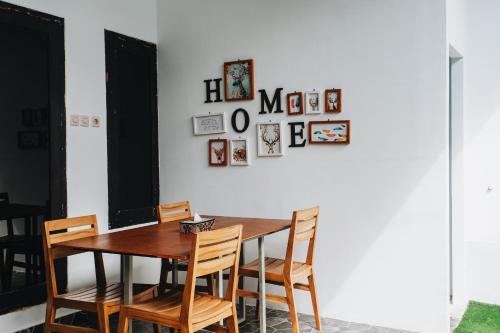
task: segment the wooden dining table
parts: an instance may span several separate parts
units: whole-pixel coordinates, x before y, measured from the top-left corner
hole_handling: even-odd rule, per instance
[[[124,304],[131,304],[133,297],[132,291],[133,279],[133,256],[152,257],[168,259],[189,260],[193,235],[181,233],[178,222],[171,222],[140,227],[54,244],[55,247],[117,254],[121,255],[122,281],[124,285]],[[239,224],[243,225],[242,242],[258,239],[259,276],[258,280],[259,286],[260,318],[260,332],[266,333],[266,308],[265,267],[264,263],[265,257],[264,237],[271,234],[290,228],[291,220],[287,219],[269,219],[203,215],[203,217],[215,218],[214,229],[217,229]],[[219,286],[222,286],[222,272],[219,272]],[[218,287],[219,295],[223,292],[222,288]],[[132,325],[129,325],[129,332],[132,332]]]

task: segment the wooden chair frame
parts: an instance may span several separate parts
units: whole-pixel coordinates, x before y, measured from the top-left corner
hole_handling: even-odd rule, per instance
[[[98,235],[98,225],[95,215],[84,216],[50,221],[46,221],[43,228],[43,236],[44,256],[46,268],[47,303],[44,333],[56,332],[95,333],[109,333],[109,314],[119,312],[122,302],[123,288],[121,283],[107,285],[102,254],[94,251],[94,259],[96,283],[96,288],[86,288],[81,291],[60,294],[57,287],[54,260],[65,257],[86,252],[78,250],[72,250],[55,247],[53,245],[62,242]],[[55,322],[57,308],[68,308],[97,313],[99,330],[71,325],[61,324]],[[133,299],[138,301],[153,298],[157,293],[156,287],[146,286],[145,290],[136,295]],[[79,228],[75,230],[67,230],[72,228]]]
[[[266,283],[283,286],[287,295],[285,296],[266,294],[266,300],[277,302],[288,305],[294,333],[299,333],[299,324],[295,304],[295,300],[293,290],[298,289],[310,292],[315,317],[316,327],[319,331],[321,328],[321,324],[317,300],[313,266],[314,250],[317,232],[317,224],[319,213],[319,206],[293,212],[292,221],[288,241],[285,259],[283,260],[271,258],[266,258],[266,263],[276,265],[282,268],[282,272],[274,274],[270,272],[266,269]],[[293,260],[295,245],[304,241],[309,241],[305,263],[300,263]],[[258,260],[240,267],[240,276],[251,277],[258,278]],[[259,293],[240,289],[237,292],[239,296],[259,299]],[[301,283],[300,281],[306,278],[308,279],[308,284]],[[257,301],[257,315],[259,312],[259,305]]]
[[[230,227],[196,234],[193,239],[185,286],[183,292],[177,291],[161,296],[154,300],[141,303],[123,306],[120,315],[118,333],[127,333],[129,319],[137,319],[151,322],[158,325],[167,326],[175,329],[179,329],[184,333],[191,333],[215,324],[221,320],[227,319],[229,332],[238,333],[238,323],[236,305],[236,293],[238,278],[238,271],[242,233],[242,225],[238,225]],[[212,274],[225,269],[230,269],[229,280],[225,296],[221,298],[212,295],[196,294],[196,278]]]

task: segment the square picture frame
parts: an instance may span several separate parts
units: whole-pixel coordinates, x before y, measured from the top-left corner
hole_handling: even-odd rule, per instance
[[[342,112],[342,89],[333,88],[331,89],[326,89],[324,93],[324,101],[325,113],[338,113]]]
[[[254,66],[253,59],[247,59],[245,60],[241,60],[226,62],[225,61],[223,66],[224,86],[224,93],[225,101],[233,101],[254,100]]]
[[[351,123],[350,120],[327,120],[325,121],[310,121],[308,125],[308,138],[309,144],[349,144],[350,142]]]
[[[283,127],[281,121],[270,121],[268,122],[262,122],[256,124],[257,128],[257,152],[259,157],[278,157],[284,155],[283,146]]]
[[[230,164],[236,166],[247,166],[250,164],[249,159],[249,142],[247,138],[234,138],[230,140]]]
[[[193,116],[193,133],[195,136],[202,135],[218,134],[227,132],[226,121],[226,117],[224,112],[220,113],[213,113],[197,115]]]
[[[303,106],[303,100],[304,100],[302,92],[295,92],[287,94],[287,111],[288,115],[292,116],[295,115],[301,115],[304,113]]]
[[[209,157],[209,166],[228,166],[228,139],[210,139],[208,143],[209,143],[209,151],[208,149]]]
[[[304,95],[304,106],[305,114],[308,115],[315,115],[320,114],[322,113],[321,106],[321,94],[319,90],[313,89],[315,90],[305,92]]]

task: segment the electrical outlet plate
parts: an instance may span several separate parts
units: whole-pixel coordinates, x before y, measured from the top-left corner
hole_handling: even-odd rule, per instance
[[[83,127],[89,127],[89,116],[87,115],[81,115],[80,118],[80,126]]]
[[[79,121],[80,123],[79,116],[80,115],[72,114],[71,114],[70,117],[70,125],[73,126],[79,126]]]
[[[100,127],[100,117],[98,116],[92,116],[91,119],[91,126],[94,127]]]

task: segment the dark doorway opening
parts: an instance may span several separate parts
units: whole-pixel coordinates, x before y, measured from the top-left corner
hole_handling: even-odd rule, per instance
[[[105,32],[107,94],[108,179],[109,228],[117,228],[156,220],[156,209],[159,199],[158,133],[157,88],[157,58],[156,45],[109,31]]]
[[[64,19],[0,1],[0,189],[0,314],[22,307],[44,302],[46,296],[43,253],[41,235],[43,220],[66,217],[66,161],[64,92],[65,88],[64,57]],[[66,261],[58,263],[59,279],[62,287],[66,288]]]

